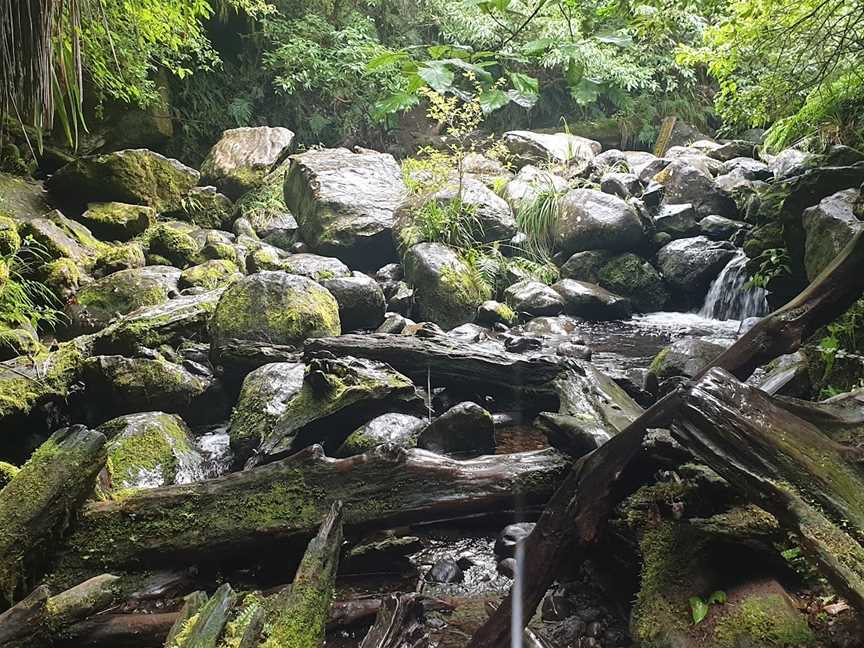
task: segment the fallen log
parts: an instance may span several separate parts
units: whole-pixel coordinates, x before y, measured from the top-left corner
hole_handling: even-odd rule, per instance
[[[429,636],[425,626],[423,605],[418,594],[406,594],[402,595],[391,595],[385,598],[374,623],[361,643],[359,648],[425,648],[429,643]]]
[[[50,545],[64,529],[72,514],[93,491],[96,477],[106,461],[105,436],[82,426],[73,426],[54,433],[33,455],[17,474],[0,492],[0,596],[14,598],[16,590],[27,578],[41,571]]]
[[[524,572],[531,577],[523,588],[522,605],[525,619],[530,619],[558,572],[559,562],[565,554],[571,564],[581,558],[576,549],[597,541],[602,523],[609,517],[614,501],[609,497],[598,496],[598,491],[609,494],[615,480],[640,449],[642,437],[648,428],[669,425],[681,403],[681,393],[677,390],[659,401],[602,447],[576,462],[567,477],[549,501],[536,527],[525,543],[526,554]],[[720,367],[743,381],[760,365],[798,349],[814,332],[846,311],[864,293],[864,230],[857,233],[830,265],[795,299],[767,316],[701,371],[695,380],[699,380],[714,366]],[[509,641],[511,634],[511,592],[504,602],[471,639],[468,648],[503,648]],[[601,471],[586,470],[586,464],[600,463]]]
[[[417,383],[425,385],[428,378],[433,387],[441,385],[474,388],[487,392],[494,391],[549,394],[553,392],[551,384],[564,366],[559,358],[551,356],[527,356],[506,352],[495,345],[471,344],[446,336],[421,337],[393,334],[349,335],[311,339],[306,342],[304,349],[304,359],[352,356],[385,362]]]
[[[183,632],[187,623],[194,618],[208,601],[208,597],[204,591],[195,591],[185,597],[183,606],[177,615],[176,619],[171,627],[165,640],[165,647],[170,648],[177,644],[177,639]]]
[[[165,613],[104,614],[91,617],[70,627],[63,635],[55,638],[55,645],[65,648],[116,648],[121,646],[125,648],[153,648],[161,645],[178,618],[178,613],[174,612]]]
[[[0,646],[17,646],[24,645],[33,632],[33,628],[41,622],[49,596],[48,587],[40,586],[20,602],[0,615]]]
[[[195,614],[185,621],[180,629],[175,633],[176,623],[172,631],[172,636],[166,642],[165,648],[217,648],[221,636],[229,619],[229,614],[236,601],[236,595],[229,583],[225,583],[201,606]]]
[[[248,559],[258,561],[269,548],[284,554],[284,542],[309,538],[327,513],[331,500],[343,500],[348,529],[386,528],[414,522],[502,512],[513,507],[517,497],[528,506],[544,502],[566,469],[566,459],[555,450],[489,456],[461,461],[420,450],[406,450],[386,444],[367,453],[345,459],[327,458],[317,445],[281,461],[202,482],[142,491],[119,501],[91,503],[83,511],[76,531],[67,539],[60,567],[102,573],[105,566],[153,569],[161,565],[217,562],[226,555],[241,556],[244,548],[255,547]]]
[[[804,550],[819,566],[820,570],[860,613],[864,613],[864,494],[864,451],[839,444],[824,434],[815,426],[785,409],[781,401],[772,398],[757,389],[741,383],[719,368],[706,374],[684,397],[673,434],[711,468],[743,491],[748,499],[774,515],[785,528],[792,529],[799,536]]]
[[[343,539],[343,504],[338,501],[332,505],[317,534],[310,542],[295,576],[291,586],[278,595],[275,614],[271,621],[272,628],[267,639],[260,644],[261,648],[320,648],[324,644],[326,624],[332,599]]]

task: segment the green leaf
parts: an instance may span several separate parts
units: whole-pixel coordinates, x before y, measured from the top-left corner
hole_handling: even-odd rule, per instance
[[[514,89],[523,94],[533,94],[535,95],[539,93],[539,83],[537,79],[525,74],[517,72],[512,72],[508,74],[513,85]]]
[[[709,605],[714,604],[725,604],[727,601],[727,596],[725,592],[726,591],[718,590],[712,593],[708,598],[707,602]]]
[[[529,56],[535,56],[544,53],[555,42],[550,38],[542,38],[530,41],[523,46],[523,53]]]
[[[579,106],[586,106],[594,103],[598,99],[602,88],[601,84],[583,78],[579,83],[570,88],[572,98]]]
[[[691,609],[692,617],[694,625],[697,625],[703,621],[707,615],[709,610],[708,604],[699,597],[694,596],[689,598],[689,602]]]
[[[385,114],[391,114],[407,110],[419,103],[418,96],[404,92],[398,92],[378,102],[375,106],[376,111]]]
[[[800,547],[795,547],[788,549],[781,552],[781,555],[785,560],[790,561],[797,559],[801,556],[801,551]]]
[[[371,72],[400,62],[409,57],[408,54],[403,50],[398,50],[396,51],[389,51],[372,58],[366,65],[366,70]]]
[[[631,47],[633,44],[633,40],[631,36],[622,32],[598,32],[594,37],[601,43],[611,44],[625,49]]]
[[[451,46],[447,45],[435,45],[427,47],[428,55],[433,59],[441,59],[451,51]]]
[[[447,64],[441,61],[428,61],[418,69],[417,74],[432,88],[437,92],[444,93],[452,90],[455,77],[454,72],[449,68]]]
[[[503,107],[509,103],[510,99],[507,94],[496,88],[494,88],[483,92],[478,96],[478,101],[484,113],[488,114]]]

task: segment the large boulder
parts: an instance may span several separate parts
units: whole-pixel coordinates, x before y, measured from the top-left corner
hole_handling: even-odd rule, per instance
[[[689,163],[688,159],[684,158],[674,161],[655,177],[664,184],[665,190],[663,200],[664,204],[691,204],[696,212],[698,219],[711,214],[732,218],[737,215],[737,206],[732,197],[725,191],[719,188],[710,174]]]
[[[247,276],[228,287],[220,298],[209,325],[212,347],[217,356],[221,347],[237,340],[299,346],[308,338],[341,334],[337,301],[324,287],[308,278],[281,271],[266,271]]]
[[[25,221],[43,216],[47,212],[51,210],[45,190],[41,182],[37,182],[27,178],[0,172],[0,215],[11,218],[17,222]]]
[[[384,294],[380,285],[373,278],[355,271],[352,276],[327,279],[320,282],[334,296],[339,306],[339,313],[342,330],[347,331],[362,329],[375,329],[384,321],[386,304]]]
[[[681,238],[695,235],[699,230],[699,223],[692,205],[686,203],[682,204],[672,204],[662,205],[654,216],[655,229],[659,233],[664,233],[668,234],[673,238]]]
[[[663,281],[659,274],[649,262],[633,253],[626,253],[609,258],[598,270],[596,283],[613,293],[630,299],[634,306],[642,312],[660,311],[667,303],[669,296]],[[581,279],[577,275],[573,279]]]
[[[860,190],[848,189],[824,198],[816,205],[805,210],[802,216],[805,233],[805,241],[804,264],[808,280],[812,281],[837,255],[864,225],[854,214],[853,207],[860,194]]]
[[[284,191],[284,180],[291,162],[281,164],[264,178],[259,186],[247,193],[238,200],[235,207],[235,217],[245,219],[251,226],[258,237],[270,244],[287,250],[295,242],[298,224],[285,202]]]
[[[89,205],[87,210],[82,214],[81,219],[95,235],[104,240],[127,241],[141,234],[148,228],[154,224],[156,219],[156,212],[152,207],[115,202],[108,203],[96,203]]]
[[[567,181],[560,176],[532,165],[526,165],[519,170],[515,177],[506,184],[504,191],[504,197],[514,210],[518,212],[521,207],[534,201],[542,193],[560,193],[566,191],[568,187]]]
[[[56,223],[51,217],[41,217],[29,220],[23,223],[20,228],[20,233],[25,237],[29,236],[43,247],[45,251],[51,259],[70,259],[78,263],[86,263],[89,257],[94,251],[84,246],[65,229]]]
[[[108,455],[107,468],[107,490],[114,491],[129,489],[151,488],[195,481],[202,477],[203,458],[194,447],[191,435],[183,420],[178,416],[157,411],[122,416],[105,423],[98,428],[109,440],[106,447]]]
[[[337,258],[307,253],[291,254],[278,262],[278,268],[293,274],[300,275],[319,281],[350,276],[352,271],[341,261]]]
[[[294,133],[286,128],[261,126],[237,128],[224,131],[220,140],[212,147],[201,166],[202,182],[215,186],[230,198],[237,199],[245,193],[261,185],[265,177],[274,165],[290,151],[294,138]]]
[[[523,280],[508,287],[505,291],[505,299],[508,305],[517,313],[533,316],[553,316],[562,313],[564,309],[564,304],[560,295],[550,287],[537,281]]]
[[[558,200],[559,216],[555,234],[556,246],[568,253],[597,249],[623,251],[632,249],[641,243],[644,235],[641,220],[636,210],[619,197],[591,189],[576,189],[570,191]]]
[[[694,378],[702,368],[716,359],[729,345],[723,343],[697,338],[685,338],[674,342],[660,351],[652,360],[649,370],[661,380],[681,376],[688,378]]]
[[[159,211],[168,211],[179,209],[185,196],[198,184],[199,173],[177,161],[146,149],[129,149],[106,154],[82,157],[66,165],[50,178],[47,184],[48,190],[64,203],[80,208],[89,203],[100,202],[121,202],[150,206]]]
[[[206,290],[212,290],[230,283],[242,277],[236,264],[232,261],[221,259],[214,259],[186,269],[180,274],[179,285],[180,290],[195,288]]]
[[[596,284],[564,278],[552,285],[552,289],[557,292],[564,304],[564,312],[569,315],[592,320],[603,320],[626,319],[632,315],[633,307],[629,299],[613,294]]]
[[[337,451],[337,456],[344,457],[362,454],[380,445],[391,444],[406,448],[416,447],[418,434],[423,430],[427,423],[422,419],[408,414],[396,413],[386,413],[373,419],[360,427],[350,434]]]
[[[302,388],[305,371],[305,366],[301,363],[278,362],[265,365],[249,373],[245,378],[230,420],[228,431],[231,448],[236,458],[248,458],[269,430],[286,410],[290,401]]]
[[[414,287],[417,313],[421,319],[434,322],[447,329],[472,321],[479,305],[491,297],[491,291],[484,283],[480,283],[468,267],[459,257],[454,250],[440,243],[420,243],[410,248],[406,254],[404,262],[404,270],[407,281]]]
[[[460,198],[458,183],[450,183],[432,194],[426,200],[435,202],[445,209],[450,208],[455,202],[459,200],[463,211],[469,213],[479,226],[478,238],[483,242],[489,243],[510,240],[516,233],[516,220],[508,203],[488,188],[480,181],[471,177],[465,177],[462,181]]]
[[[108,275],[78,290],[75,301],[69,304],[66,309],[69,320],[69,332],[74,335],[98,331],[104,328],[116,317],[129,313],[143,306],[154,306],[165,302],[179,293],[180,270],[169,266],[147,266],[147,267],[124,270]]]
[[[727,241],[713,241],[703,236],[674,240],[659,250],[657,256],[658,267],[667,283],[673,288],[690,296],[704,296],[711,282],[727,264],[735,254],[736,248]]]
[[[356,268],[374,270],[385,262],[397,260],[391,233],[395,212],[406,191],[400,168],[391,155],[373,152],[354,153],[344,148],[311,151],[291,157],[291,165],[284,184],[285,203],[297,219],[303,239],[316,252],[337,257]]]
[[[583,164],[588,162],[603,150],[599,142],[582,137],[565,133],[554,133],[550,134],[521,130],[505,132],[502,138],[502,143],[520,166],[527,164],[542,164],[546,163],[563,164],[573,163]]]
[[[219,192],[214,186],[200,186],[192,189],[186,197],[180,208],[163,214],[165,218],[187,222],[202,228],[227,229],[231,227],[233,215],[235,211],[234,205],[230,198]]]
[[[452,407],[421,431],[416,443],[418,447],[435,452],[445,454],[494,454],[496,445],[493,416],[482,407],[467,400]]]

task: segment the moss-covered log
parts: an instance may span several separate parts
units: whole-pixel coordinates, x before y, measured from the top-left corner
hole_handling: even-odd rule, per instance
[[[687,394],[677,418],[676,436],[720,475],[743,490],[749,499],[771,513],[787,528],[794,529],[801,539],[803,548],[819,566],[820,570],[860,613],[864,613],[864,500],[860,497],[864,489],[863,452],[834,442],[812,424],[784,409],[782,404],[757,389],[741,383],[722,370],[716,369],[706,374]]]
[[[93,503],[85,508],[77,530],[69,537],[64,551],[64,567],[103,572],[103,565],[134,567],[207,562],[230,554],[256,561],[268,550],[276,549],[284,554],[284,542],[310,537],[326,514],[332,500],[343,500],[348,529],[385,528],[407,523],[485,513],[499,513],[513,506],[517,497],[527,505],[544,502],[565,470],[566,458],[552,450],[483,457],[463,462],[420,450],[406,450],[386,444],[367,453],[345,459],[327,458],[317,445],[279,462],[197,483],[146,490],[119,501]],[[242,553],[252,545],[255,551]]]
[[[424,608],[419,596],[415,594],[391,595],[385,598],[374,623],[362,642],[359,648],[387,648],[418,647],[428,645],[428,634],[424,622]]]
[[[0,493],[0,592],[11,602],[19,585],[26,577],[34,575],[43,565],[46,555],[69,520],[71,515],[93,491],[96,477],[106,461],[105,436],[79,425],[59,430],[45,442]]]
[[[325,631],[331,605],[343,538],[343,503],[336,501],[326,515],[316,536],[310,541],[291,586],[278,595],[268,637],[260,644],[261,648],[281,648],[285,646],[296,648],[319,648],[324,645]]]
[[[217,589],[215,593],[190,615],[188,613],[194,609],[190,606],[187,611],[188,618],[184,621],[180,620],[173,626],[164,648],[216,648],[229,619],[229,615],[236,601],[236,594],[227,582]],[[191,605],[196,605],[201,602],[200,596],[191,600]]]

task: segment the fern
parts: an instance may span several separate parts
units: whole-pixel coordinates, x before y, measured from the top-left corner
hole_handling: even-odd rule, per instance
[[[3,263],[7,269],[8,275],[0,290],[0,323],[14,327],[32,327],[38,329],[53,329],[66,318],[60,309],[62,305],[55,295],[41,282],[30,278],[50,257],[46,249],[31,237],[26,237],[17,251],[2,258]]]

